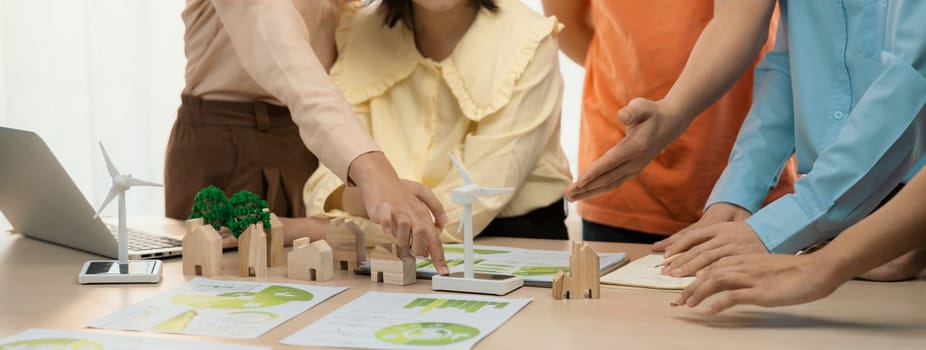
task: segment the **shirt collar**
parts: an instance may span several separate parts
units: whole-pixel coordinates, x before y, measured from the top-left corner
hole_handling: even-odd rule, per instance
[[[447,83],[465,116],[477,121],[497,111],[509,102],[516,82],[531,61],[540,42],[561,28],[556,19],[543,17],[516,0],[500,0],[498,13],[481,8],[475,20],[449,57],[439,63],[443,80]],[[383,15],[378,3],[343,14],[336,34],[340,57],[330,73],[350,104],[358,104],[381,95],[394,85],[408,77],[418,66],[429,62],[417,50],[412,32],[401,21],[391,28],[383,25]]]

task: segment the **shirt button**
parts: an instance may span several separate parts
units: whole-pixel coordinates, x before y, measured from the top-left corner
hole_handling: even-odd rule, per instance
[[[837,111],[835,112],[834,112],[833,116],[836,120],[840,120],[843,119],[844,115],[845,114],[841,111]]]

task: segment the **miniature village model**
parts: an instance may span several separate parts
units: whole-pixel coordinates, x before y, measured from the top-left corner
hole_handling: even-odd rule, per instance
[[[570,299],[581,299],[585,298],[598,299],[600,291],[600,272],[599,268],[600,260],[596,252],[584,242],[580,241],[576,241],[572,243],[572,253],[570,257],[570,272],[567,274],[560,270],[554,277],[552,287],[553,298],[558,300],[563,298]]]
[[[371,277],[372,281],[402,286],[412,284],[416,282],[416,262],[414,257],[409,253],[408,249],[403,250],[399,249],[395,243],[378,245],[374,248],[369,257]]]
[[[258,196],[248,191],[241,191],[233,195],[230,199],[226,197],[223,191],[214,186],[207,186],[196,195],[190,220],[200,219],[204,225],[210,226],[216,231],[226,226],[239,241],[239,266],[238,274],[242,277],[264,277],[267,273],[267,267],[281,265],[283,261],[283,225],[267,208],[267,203]],[[193,243],[190,248],[197,247],[191,250],[184,243],[184,261],[189,260],[194,267],[184,269],[184,273],[195,274],[195,263],[211,259],[202,255],[215,255],[215,246],[205,242],[209,249],[204,248]],[[196,225],[188,223],[188,234],[191,232],[189,228]],[[221,255],[221,239],[218,251]],[[270,230],[270,235],[265,233],[265,229]]]
[[[287,272],[287,278],[309,281],[327,281],[333,279],[333,260],[332,249],[325,240],[320,240],[310,243],[308,236],[294,240],[292,250],[288,255]]]
[[[285,249],[284,248],[284,228],[282,223],[276,215],[270,212],[266,207],[263,211],[269,214],[270,229],[266,232],[267,244],[267,267],[279,266],[284,264]]]

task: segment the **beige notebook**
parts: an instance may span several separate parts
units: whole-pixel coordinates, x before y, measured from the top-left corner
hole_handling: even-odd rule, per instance
[[[680,290],[686,288],[690,283],[694,281],[695,277],[686,277],[678,278],[660,274],[662,267],[655,266],[663,261],[663,255],[651,254],[632,261],[623,266],[601,277],[600,282],[606,284],[620,285],[638,287],[661,289]]]

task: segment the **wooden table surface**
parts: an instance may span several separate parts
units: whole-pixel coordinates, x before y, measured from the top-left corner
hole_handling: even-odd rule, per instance
[[[603,286],[600,300],[553,300],[549,288],[523,287],[507,297],[533,298],[532,302],[496,331],[477,344],[476,349],[588,349],[609,348],[740,349],[815,348],[926,349],[926,282],[879,283],[851,281],[826,299],[806,305],[769,309],[748,306],[735,308],[715,317],[703,316],[700,310],[668,306],[676,292]],[[94,255],[34,240],[6,231],[8,224],[0,220],[0,337],[6,337],[30,328],[81,330],[86,323],[126,306],[160,294],[189,280],[192,276],[183,276],[180,258],[165,260],[162,283],[155,285],[78,285],[77,273],[84,261],[100,258]],[[350,287],[346,290],[254,340],[242,340],[166,334],[146,334],[155,337],[204,340],[271,346],[275,349],[295,349],[299,347],[281,345],[280,341],[368,291],[431,293],[429,280],[420,280],[414,285],[402,287],[370,282],[369,277],[342,271],[331,281],[311,284]],[[490,238],[477,240],[477,244],[567,250],[568,242],[561,241]],[[648,245],[597,243],[591,245],[599,252],[627,252],[631,259],[648,253]],[[141,228],[182,234],[182,225],[175,221],[149,218]],[[236,252],[224,253],[225,280],[245,280],[235,276]],[[271,276],[261,281],[304,283],[285,279],[286,266],[270,268]],[[132,332],[88,330],[114,334],[140,334]]]

